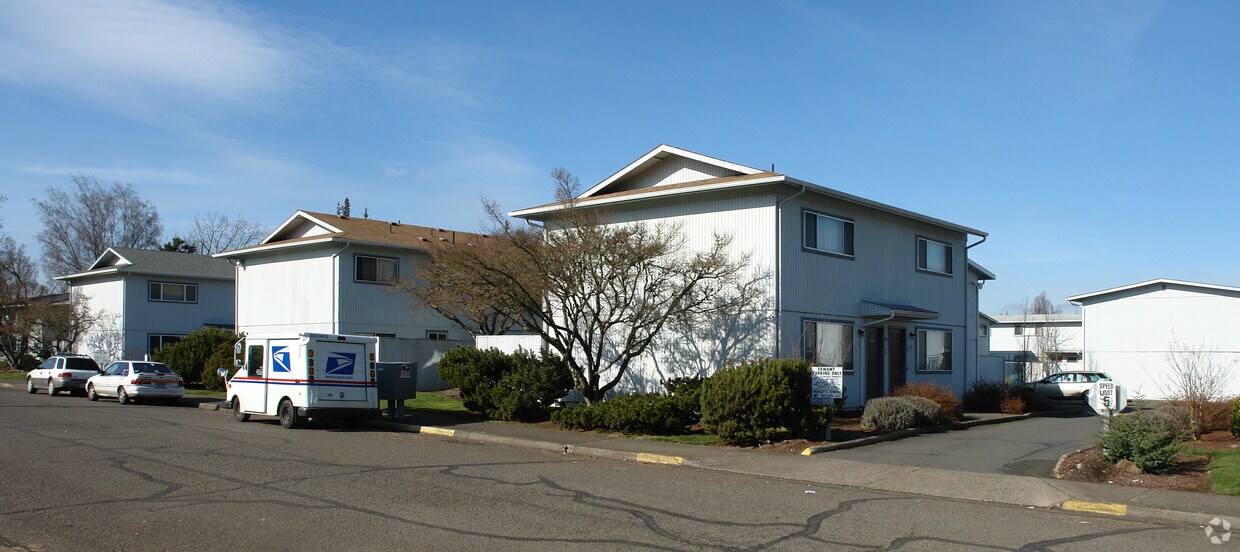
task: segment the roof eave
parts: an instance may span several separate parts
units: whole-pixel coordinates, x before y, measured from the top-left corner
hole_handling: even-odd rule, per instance
[[[304,246],[322,244],[340,240],[339,236],[326,236],[320,239],[291,242],[278,242],[267,244],[262,244],[245,248],[221,252],[212,255],[212,257],[230,259],[239,258],[253,254],[266,252],[275,250],[288,249]]]
[[[624,203],[674,195],[705,192],[718,190],[783,182],[787,178],[784,174],[771,177],[713,184],[689,188],[660,189],[660,187],[649,188],[649,192],[616,197],[586,198],[580,198],[574,202],[578,207],[591,207]],[[568,204],[562,203],[553,204],[508,212],[508,216],[519,218],[539,220],[537,215],[555,212],[566,208]]]

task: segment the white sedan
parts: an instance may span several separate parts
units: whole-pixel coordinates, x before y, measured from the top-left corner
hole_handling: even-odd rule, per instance
[[[1112,379],[1106,374],[1101,372],[1085,371],[1077,371],[1075,372],[1063,372],[1049,376],[1038,381],[1029,383],[1025,386],[1030,389],[1036,394],[1051,398],[1080,398],[1099,381]]]
[[[101,373],[87,380],[86,390],[89,400],[96,401],[100,397],[116,397],[120,404],[128,404],[139,399],[156,398],[172,403],[184,395],[183,379],[162,363],[143,361],[116,361]]]

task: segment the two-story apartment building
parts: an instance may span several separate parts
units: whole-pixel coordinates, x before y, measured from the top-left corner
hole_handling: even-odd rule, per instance
[[[226,261],[196,254],[113,247],[108,249],[85,272],[55,278],[68,284],[76,301],[84,301],[95,319],[94,324],[77,341],[75,352],[92,355],[103,364],[118,359],[141,359],[167,344],[178,341],[182,336],[208,325],[234,329],[234,294],[232,265]]]
[[[990,327],[990,348],[992,353],[1003,356],[1010,370],[1019,373],[1025,381],[1033,381],[1059,371],[1084,370],[1082,360],[1082,316],[1078,313],[1059,313],[1055,314],[1002,314],[993,316],[994,322]]]
[[[574,202],[577,208],[596,209],[609,224],[651,223],[677,225],[691,249],[709,247],[716,233],[731,235],[733,255],[748,255],[753,276],[766,276],[764,300],[753,307],[763,315],[751,317],[744,346],[728,346],[729,358],[769,356],[802,356],[818,364],[844,366],[847,405],[854,408],[907,382],[937,382],[961,393],[977,375],[978,331],[977,282],[993,278],[985,269],[969,270],[970,236],[985,238],[984,232],[781,174],[748,167],[663,144],[578,196]],[[728,359],[706,353],[687,360],[676,353],[688,339],[694,341],[693,351],[718,351],[707,332],[692,335],[668,335],[629,374],[628,389],[654,389],[663,378],[711,371]],[[566,204],[555,203],[516,211],[510,215],[533,221],[546,221]],[[693,359],[710,359],[710,366],[696,365]]]
[[[481,238],[477,234],[371,219],[298,210],[259,244],[215,255],[235,266],[237,331],[252,334],[312,332],[379,336],[379,361],[420,363],[420,389],[444,388],[436,373],[437,353],[448,346],[473,340],[468,331],[429,308],[420,308],[408,295],[397,292],[395,281],[412,279],[415,264],[428,262],[432,242],[467,243]]]

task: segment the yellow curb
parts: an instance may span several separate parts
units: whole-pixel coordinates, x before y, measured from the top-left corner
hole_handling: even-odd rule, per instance
[[[806,448],[801,451],[800,455],[807,456],[811,456],[814,454],[813,447],[809,447],[811,448]]]
[[[1126,516],[1128,507],[1124,504],[1081,501],[1075,500],[1068,500],[1062,503],[1061,508],[1065,510],[1086,512],[1093,513],[1120,516]]]
[[[424,426],[420,428],[419,432],[425,434],[437,435],[451,437],[455,437],[455,430],[435,427],[430,427]]]
[[[636,459],[639,462],[675,465],[682,465],[684,461],[683,457],[646,453],[638,453]]]

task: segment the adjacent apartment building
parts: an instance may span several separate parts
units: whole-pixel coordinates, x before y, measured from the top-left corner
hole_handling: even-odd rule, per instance
[[[232,330],[234,326],[234,294],[232,265],[226,261],[196,254],[113,247],[107,249],[85,272],[55,277],[69,285],[75,300],[84,301],[97,321],[77,341],[74,352],[91,355],[103,364],[119,359],[140,359],[204,326],[216,326]]]
[[[1104,371],[1129,390],[1130,396],[1152,399],[1172,398],[1175,394],[1174,364],[1188,362],[1207,363],[1219,369],[1230,396],[1240,395],[1240,377],[1235,376],[1240,367],[1240,333],[1237,329],[1240,318],[1240,287],[1209,284],[1167,279],[1157,279],[1069,297],[1068,301],[1081,307],[1083,363],[1088,369]]]
[[[1058,314],[1003,314],[993,316],[990,326],[990,348],[992,353],[1003,357],[1009,373],[1017,373],[1023,381],[1034,381],[1056,372],[1085,370],[1082,363],[1082,316],[1078,313],[1062,313]]]
[[[653,390],[665,378],[711,372],[728,359],[767,356],[802,356],[818,364],[844,366],[847,405],[855,408],[908,382],[936,382],[962,393],[978,375],[979,338],[977,296],[981,283],[995,276],[969,260],[969,250],[987,237],[982,231],[782,174],[745,166],[662,144],[577,197],[576,207],[598,210],[610,224],[663,223],[678,225],[690,247],[708,247],[716,233],[731,234],[733,255],[748,255],[754,276],[765,275],[765,300],[754,307],[758,315],[747,318],[743,343],[730,343],[723,352],[715,328],[700,328],[692,335],[667,335],[628,376],[626,389]],[[538,222],[546,221],[566,204],[555,203],[511,212],[512,216]]]

